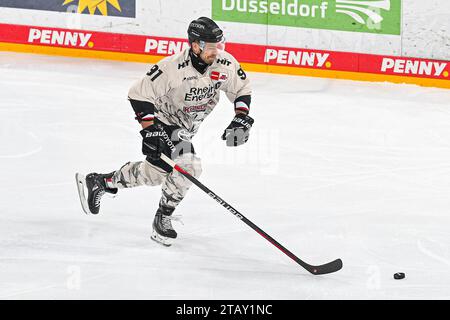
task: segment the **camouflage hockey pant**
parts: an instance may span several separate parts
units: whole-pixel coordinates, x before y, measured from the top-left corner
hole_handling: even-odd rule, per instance
[[[118,188],[130,188],[140,186],[151,186],[162,185],[162,195],[160,204],[166,207],[175,208],[182,200],[185,196],[192,183],[175,169],[170,173],[146,161],[141,161],[137,162],[127,162],[122,168],[115,172],[111,183]],[[190,152],[177,157],[174,161],[179,165],[196,178],[200,176],[202,170],[200,159]]]

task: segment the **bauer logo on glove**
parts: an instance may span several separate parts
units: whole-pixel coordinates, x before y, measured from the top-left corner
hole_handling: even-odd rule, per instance
[[[170,154],[170,152],[174,152],[175,148],[174,144],[171,140],[166,131],[163,125],[158,124],[156,125],[152,125],[144,129],[140,132],[143,138],[142,149],[143,154],[148,156],[152,160],[158,160],[162,153]]]
[[[243,144],[247,142],[249,137],[249,133],[252,126],[254,122],[254,119],[247,115],[243,114],[237,114],[233,120],[230,124],[225,130],[222,136],[222,140],[226,140],[226,146],[238,146]]]

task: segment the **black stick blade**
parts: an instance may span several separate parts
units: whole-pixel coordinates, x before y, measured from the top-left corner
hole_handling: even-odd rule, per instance
[[[329,263],[317,266],[309,265],[305,263],[299,263],[299,264],[312,274],[315,275],[319,275],[331,273],[336,272],[342,269],[343,265],[343,263],[341,259],[337,259]]]
[[[162,153],[161,159],[178,171],[190,181],[197,186],[212,198],[241,220],[276,247],[312,274],[317,275],[332,273],[340,270],[344,266],[340,258],[327,264],[316,266],[310,265],[303,261],[279,243],[255,224],[245,217],[230,205],[195,178],[192,176],[182,168],[178,166],[175,162],[163,154]]]

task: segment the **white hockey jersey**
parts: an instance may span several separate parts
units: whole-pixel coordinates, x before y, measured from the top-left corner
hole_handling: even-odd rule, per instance
[[[249,80],[237,61],[232,55],[226,52],[219,53],[215,62],[207,68],[203,75],[192,66],[188,48],[183,51],[172,56],[164,58],[151,69],[144,78],[136,82],[129,91],[129,99],[150,102],[156,107],[154,117],[166,124],[179,126],[188,130],[190,134],[194,135],[203,121],[211,112],[219,101],[220,91],[224,91],[232,104],[239,97],[251,94],[251,90]],[[241,107],[246,108],[245,104]]]

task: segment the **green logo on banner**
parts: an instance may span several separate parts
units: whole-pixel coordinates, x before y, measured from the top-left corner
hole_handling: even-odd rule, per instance
[[[285,0],[212,0],[212,19],[224,21],[272,25],[319,29],[385,34],[400,35],[401,31],[401,0]]]

